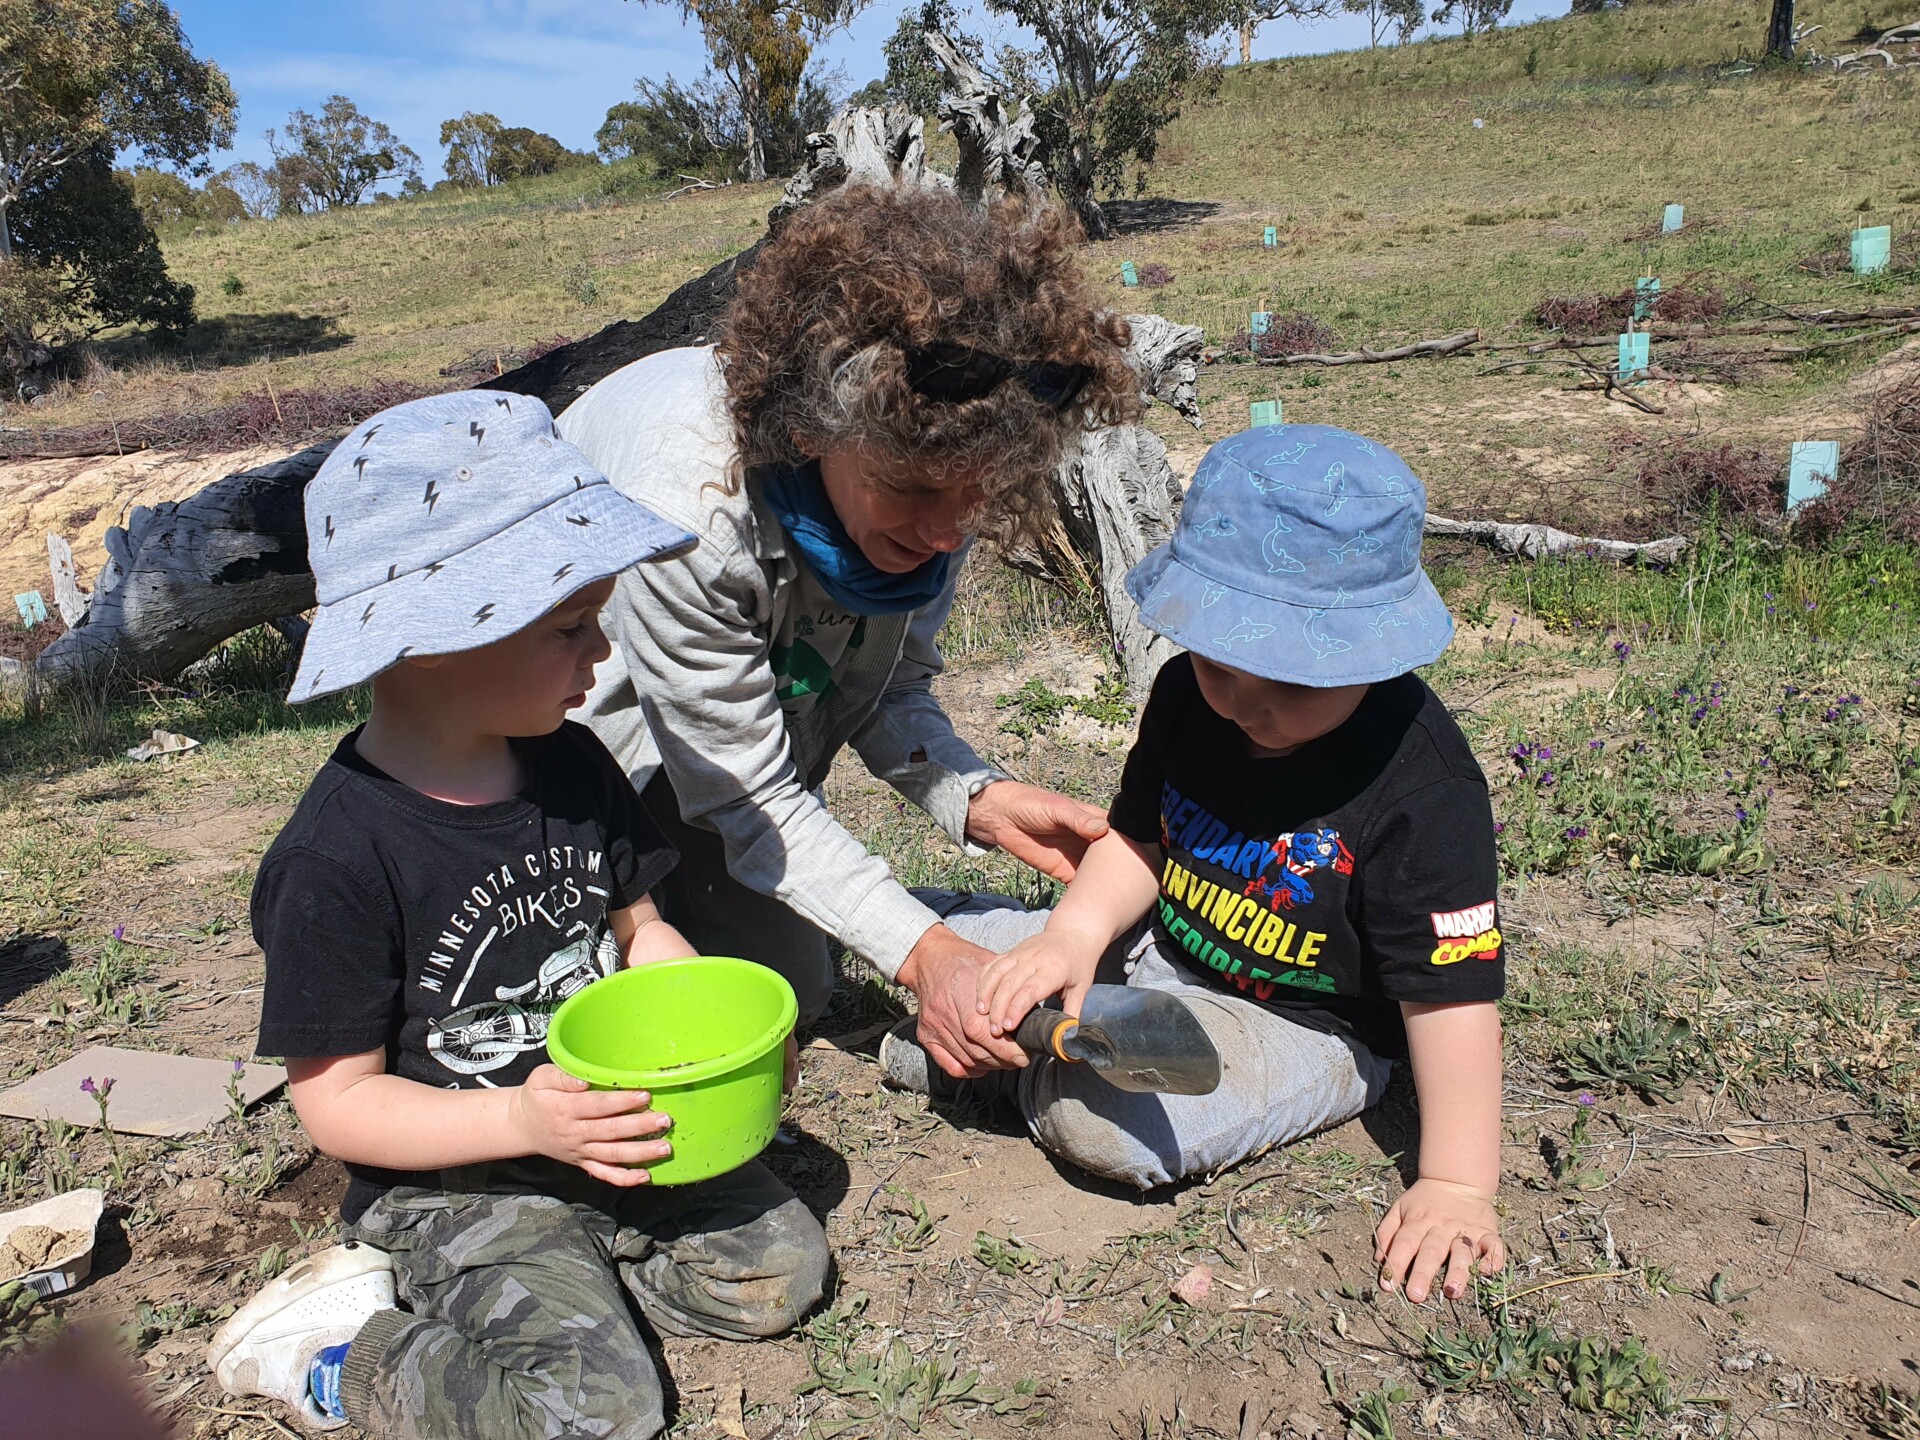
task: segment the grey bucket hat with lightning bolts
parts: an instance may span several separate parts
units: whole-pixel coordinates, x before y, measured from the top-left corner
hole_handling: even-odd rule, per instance
[[[319,604],[288,699],[300,703],[363,683],[408,656],[450,654],[479,647],[518,633],[578,589],[639,563],[680,553],[695,544],[695,537],[618,492],[576,447],[559,437],[549,408],[536,397],[464,390],[391,407],[361,423],[329,455],[304,492],[310,558]]]

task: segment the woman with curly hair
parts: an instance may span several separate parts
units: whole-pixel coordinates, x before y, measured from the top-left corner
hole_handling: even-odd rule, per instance
[[[628,571],[604,615],[616,653],[600,670],[585,716],[623,764],[683,859],[661,892],[663,913],[704,952],[745,955],[778,968],[795,984],[804,1023],[824,1013],[832,991],[831,938],[916,993],[926,1050],[955,1076],[1021,1063],[1017,1048],[990,1033],[976,1009],[975,978],[993,956],[953,931],[831,815],[818,789],[844,745],[964,846],[995,846],[1061,880],[1107,826],[1101,810],[1004,776],[959,737],[930,690],[942,663],[937,647],[970,539],[1030,536],[1050,516],[1051,472],[1085,429],[1133,417],[1139,384],[1124,360],[1125,321],[1096,309],[1077,270],[1071,221],[1046,204],[1007,200],[984,210],[937,192],[849,187],[792,216],[742,278],[715,345],[650,355],[598,383],[564,413],[560,428],[619,488],[700,537],[684,563]]]

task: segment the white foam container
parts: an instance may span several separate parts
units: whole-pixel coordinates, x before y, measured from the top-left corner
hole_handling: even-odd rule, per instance
[[[80,1232],[86,1236],[84,1244],[66,1255],[52,1257],[46,1264],[23,1274],[0,1275],[0,1284],[17,1280],[44,1299],[74,1289],[90,1275],[95,1245],[96,1228],[104,1210],[104,1192],[98,1189],[77,1189],[21,1209],[0,1214],[0,1243],[8,1240],[16,1229],[32,1224],[42,1224],[59,1233]]]

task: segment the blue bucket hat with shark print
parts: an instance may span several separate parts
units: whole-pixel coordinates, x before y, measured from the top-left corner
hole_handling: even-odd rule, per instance
[[[1254,676],[1326,688],[1387,680],[1435,660],[1451,641],[1454,621],[1420,564],[1425,508],[1425,487],[1404,460],[1384,445],[1338,428],[1316,425],[1279,425],[1250,429],[1210,448],[1193,477],[1174,536],[1131,569],[1125,582],[1146,626],[1193,653]]]
[[[300,703],[364,682],[408,656],[454,654],[519,633],[575,591],[635,564],[679,553],[695,543],[695,537],[618,492],[575,446],[560,438],[548,407],[536,397],[464,390],[423,398],[381,411],[354,428],[326,458],[304,492],[309,558],[319,602],[288,699]]]

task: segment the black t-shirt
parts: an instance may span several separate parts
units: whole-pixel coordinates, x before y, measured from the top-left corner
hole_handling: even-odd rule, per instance
[[[1437,696],[1414,674],[1374,685],[1344,725],[1280,758],[1253,758],[1246,735],[1203,700],[1189,657],[1181,655],[1161,669],[1109,817],[1114,828],[1139,843],[1160,845],[1164,859],[1153,925],[1163,949],[1212,982],[1315,1028],[1350,1035],[1380,1055],[1403,1058],[1407,1041],[1398,1003],[1496,1000],[1504,990],[1504,960],[1498,921],[1496,843],[1486,783],[1465,739]]]
[[[340,1057],[385,1048],[388,1073],[442,1088],[514,1087],[544,1060],[548,1019],[562,1001],[622,963],[607,913],[640,901],[678,859],[648,819],[626,775],[591,731],[570,721],[548,736],[512,741],[528,777],[520,795],[476,807],[451,804],[415,792],[359,757],[356,731],[343,738],[262,860],[252,893],[252,927],[267,962],[258,1053],[289,1058]],[[379,1194],[398,1184],[433,1184],[430,1178],[350,1164],[353,1181],[342,1208],[350,1222]]]

